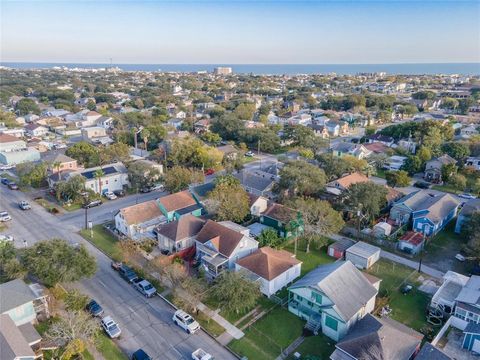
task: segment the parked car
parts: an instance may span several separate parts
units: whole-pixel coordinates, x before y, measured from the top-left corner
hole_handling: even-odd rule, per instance
[[[455,259],[461,262],[467,261],[466,260],[465,256],[462,255],[458,253],[458,254],[455,255]]]
[[[116,270],[114,271],[119,271],[122,266],[122,262],[120,262],[112,261],[111,264],[112,269]]]
[[[246,157],[254,157],[254,153],[251,151],[247,151],[245,154]]]
[[[94,300],[93,299],[87,304],[86,309],[92,316],[98,317],[102,315],[103,315],[104,311],[102,307]]]
[[[116,190],[112,192],[118,197],[121,197],[125,196],[125,191],[123,190]]]
[[[5,177],[1,178],[1,180],[0,180],[3,185],[8,185],[10,181],[8,178],[3,178]]]
[[[192,334],[196,332],[200,329],[200,325],[199,324],[193,317],[182,310],[178,310],[174,313],[173,318],[173,322],[177,325],[184,329],[187,333]]]
[[[142,349],[138,349],[140,350],[135,351],[132,356],[132,360],[152,360],[150,356]]]
[[[152,188],[150,187],[143,187],[139,189],[139,192],[142,193],[148,193],[152,191]]]
[[[14,182],[9,182],[8,185],[9,189],[13,190],[17,190],[19,189],[18,185]]]
[[[200,348],[198,348],[198,349],[193,352],[192,351],[191,358],[194,360],[212,360],[214,359],[213,356],[208,353],[202,349]]]
[[[117,323],[109,316],[107,316],[103,318],[102,317],[101,324],[103,328],[110,338],[116,338],[120,336],[121,332],[121,330]]]
[[[133,286],[141,293],[148,298],[149,298],[155,295],[157,291],[155,287],[148,281],[144,279],[140,278],[138,278],[132,282]]]
[[[213,169],[208,169],[204,171],[204,175],[209,176],[209,175],[213,175],[215,172],[215,170]]]
[[[418,181],[414,183],[413,186],[421,189],[429,189],[431,185],[429,183],[421,181]]]
[[[11,216],[7,213],[9,212],[4,211],[0,211],[0,222],[3,222],[12,220]]]
[[[14,164],[10,164],[8,165],[0,165],[0,170],[10,170],[15,168],[17,166]]]
[[[26,201],[20,201],[19,204],[19,208],[23,210],[27,210],[31,209],[31,208],[30,204]]]
[[[151,187],[152,191],[158,191],[156,190],[163,191],[164,189],[164,185],[162,184],[156,184]]]
[[[120,276],[126,280],[130,283],[131,283],[136,279],[138,278],[137,274],[129,267],[125,265],[122,265],[119,270]]]
[[[94,207],[99,206],[103,203],[101,200],[94,200],[90,202],[81,206],[84,208],[88,208],[86,209]]]
[[[472,194],[466,193],[461,193],[463,194],[459,194],[458,197],[465,199],[476,199],[476,196]]]
[[[14,240],[14,239],[13,235],[0,234],[0,241],[2,241],[13,242]]]
[[[118,199],[117,198],[117,196],[112,192],[106,192],[104,195],[107,199],[112,200]]]

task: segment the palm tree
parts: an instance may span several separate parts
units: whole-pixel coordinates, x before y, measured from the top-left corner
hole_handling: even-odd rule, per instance
[[[60,168],[62,164],[60,161],[55,161],[54,163],[53,161],[52,167],[57,170],[58,178],[59,181],[61,181],[61,175]]]
[[[105,174],[103,170],[104,169],[98,168],[94,173],[94,178],[97,179],[98,179],[99,188],[99,192],[101,195],[102,191],[102,184],[101,179]]]
[[[150,133],[148,129],[144,129],[141,131],[141,135],[143,139],[145,147],[146,152],[147,150],[148,138],[150,135]]]

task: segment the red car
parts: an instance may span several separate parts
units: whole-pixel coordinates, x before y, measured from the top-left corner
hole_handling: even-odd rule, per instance
[[[206,176],[211,175],[215,173],[215,170],[213,169],[208,169],[204,171],[204,173]]]

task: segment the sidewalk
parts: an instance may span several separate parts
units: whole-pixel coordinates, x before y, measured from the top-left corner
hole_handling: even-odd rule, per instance
[[[381,252],[381,257],[406,266],[416,270],[418,270],[419,262],[405,258],[390,252],[386,251],[382,249]],[[432,268],[422,263],[421,272],[437,279],[442,279],[444,274],[443,272]],[[333,240],[337,241],[343,239],[348,239],[356,242],[357,240],[351,238],[346,236],[335,234],[328,236]]]

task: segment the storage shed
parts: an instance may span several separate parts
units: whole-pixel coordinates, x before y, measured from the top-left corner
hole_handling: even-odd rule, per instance
[[[363,269],[367,269],[371,267],[380,257],[380,253],[381,249],[377,247],[364,242],[359,241],[355,244],[346,250],[345,255],[346,260],[350,260],[356,267]]]
[[[344,259],[345,255],[345,251],[350,247],[356,243],[352,240],[347,238],[343,238],[328,246],[328,255],[337,259]]]

